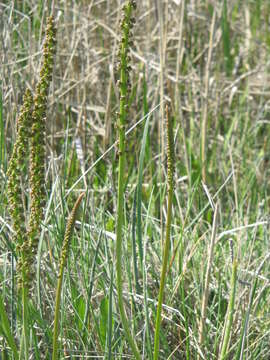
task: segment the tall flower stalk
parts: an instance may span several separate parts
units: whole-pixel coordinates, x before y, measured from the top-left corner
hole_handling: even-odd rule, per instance
[[[16,129],[17,127],[16,136],[16,141],[14,145],[12,154],[7,171],[8,183],[7,182],[8,189],[8,193],[10,214],[13,221],[13,228],[14,230],[13,241],[16,246],[16,251],[18,258],[17,268],[18,270],[19,276],[18,280],[20,285],[27,280],[23,279],[21,275],[23,267],[25,269],[24,274],[26,277],[25,255],[26,257],[25,246],[27,244],[26,227],[26,219],[23,207],[23,195],[21,187],[21,178],[23,174],[23,169],[25,165],[25,161],[28,155],[28,145],[30,134],[29,130],[31,126],[33,100],[31,92],[28,88],[25,93],[21,110],[17,120]]]
[[[20,114],[18,117],[16,127],[17,127],[16,142],[15,142],[7,173],[8,179],[8,193],[10,213],[13,223],[14,234],[13,237],[13,241],[15,245],[18,260],[17,264],[18,274],[18,282],[22,297],[23,328],[22,336],[23,340],[21,348],[21,358],[24,352],[24,358],[28,360],[28,341],[29,337],[28,316],[28,288],[29,268],[27,262],[27,246],[26,223],[26,219],[23,207],[23,195],[21,187],[21,176],[24,174],[22,170],[25,165],[25,160],[28,154],[28,144],[30,133],[33,99],[30,90],[27,89],[24,96],[23,103]]]
[[[165,241],[163,251],[163,257],[161,274],[160,281],[160,285],[156,317],[155,337],[154,344],[154,360],[158,360],[159,350],[159,346],[161,318],[162,307],[166,277],[167,270],[169,257],[170,238],[171,230],[172,206],[173,199],[174,179],[174,149],[173,128],[170,116],[169,117],[168,107],[167,105],[166,110],[167,138],[167,180],[168,192],[167,209],[166,232]]]
[[[134,355],[137,360],[141,359],[141,357],[136,343],[130,331],[130,325],[125,311],[123,297],[122,258],[122,241],[123,218],[124,196],[124,190],[125,156],[125,128],[127,121],[127,116],[129,86],[129,73],[130,69],[129,62],[129,51],[131,44],[131,30],[135,21],[132,17],[132,12],[136,7],[135,1],[128,1],[123,8],[123,19],[121,24],[122,36],[119,49],[119,68],[120,78],[119,82],[120,102],[120,108],[117,125],[119,133],[119,148],[118,153],[119,157],[118,170],[118,188],[117,211],[116,240],[116,266],[118,302],[121,320],[126,338],[132,350]]]
[[[53,70],[53,59],[55,51],[55,37],[56,31],[54,25],[53,17],[49,17],[47,21],[46,37],[43,50],[43,64],[40,73],[40,79],[37,85],[34,100],[30,90],[26,90],[22,107],[17,123],[17,128],[16,141],[14,146],[7,173],[8,179],[8,193],[10,208],[10,213],[13,221],[13,225],[15,233],[14,240],[16,246],[18,258],[18,267],[20,270],[23,263],[22,257],[24,256],[26,274],[28,278],[28,284],[31,279],[30,274],[32,267],[32,263],[36,254],[38,244],[40,225],[42,221],[45,201],[45,127],[48,92]],[[22,170],[25,164],[30,151],[30,217],[28,227],[28,231],[26,231],[26,218],[23,207],[20,179],[22,174]]]
[[[43,219],[43,211],[45,203],[45,140],[46,118],[47,98],[53,70],[53,61],[55,52],[56,40],[56,31],[53,18],[52,16],[47,19],[46,37],[43,50],[43,64],[40,73],[40,79],[37,85],[36,90],[32,120],[30,147],[30,195],[31,199],[28,235],[29,241],[29,263],[33,265],[37,250],[41,223]]]
[[[55,37],[56,31],[54,25],[53,17],[49,17],[47,21],[46,36],[43,51],[43,62],[40,74],[40,79],[37,85],[34,101],[30,90],[26,90],[21,112],[18,118],[16,139],[9,165],[7,174],[8,178],[8,193],[10,213],[13,222],[14,234],[13,240],[15,245],[18,260],[17,265],[18,275],[18,283],[22,298],[23,330],[20,354],[20,358],[29,359],[29,334],[30,330],[28,324],[28,306],[29,292],[34,271],[34,265],[39,239],[40,228],[43,216],[43,211],[45,203],[45,125],[48,93],[53,71],[53,60],[55,49]],[[23,206],[23,195],[21,187],[21,178],[26,161],[30,153],[30,215],[28,227],[26,227],[26,217]]]

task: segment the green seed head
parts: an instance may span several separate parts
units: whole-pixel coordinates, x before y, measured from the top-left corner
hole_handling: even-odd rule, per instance
[[[119,122],[123,124],[126,120],[126,111],[125,107],[128,103],[128,95],[131,87],[129,78],[129,74],[131,70],[130,63],[131,59],[129,55],[130,48],[133,44],[132,39],[132,29],[136,20],[132,16],[132,12],[136,5],[134,1],[128,1],[123,7],[123,18],[120,26],[122,33],[121,41],[120,41],[118,54],[119,66],[119,73],[120,79],[118,83],[120,94],[120,113]]]
[[[168,106],[166,106],[166,117],[167,137],[167,164],[168,170],[167,172],[168,176],[168,180],[169,186],[173,186],[174,168],[175,159],[174,156],[174,145],[173,130],[173,126],[171,116],[170,118]]]
[[[21,282],[21,275],[22,261],[21,257],[23,257],[25,250],[24,245],[27,241],[26,230],[26,220],[23,205],[23,195],[21,185],[21,178],[23,174],[23,170],[28,154],[28,144],[30,133],[29,129],[31,122],[33,99],[30,90],[26,90],[23,101],[20,113],[17,120],[17,126],[16,141],[14,145],[12,154],[7,172],[8,180],[7,187],[8,185],[8,194],[10,214],[12,219],[14,232],[13,240],[18,258],[18,262],[17,266],[19,277],[19,282]]]
[[[43,218],[43,210],[45,202],[45,138],[47,99],[50,82],[52,78],[53,66],[53,60],[55,52],[56,42],[56,29],[55,29],[53,17],[49,17],[47,21],[46,36],[43,51],[43,64],[40,73],[40,79],[37,85],[36,90],[31,131],[30,156],[30,177],[31,199],[29,227],[29,253],[35,256],[39,239],[40,225]],[[31,262],[35,262],[33,258]]]
[[[68,255],[69,246],[72,236],[73,233],[76,216],[80,204],[84,195],[84,193],[82,193],[78,198],[73,208],[68,220],[63,242],[61,254],[59,272],[58,276],[60,276],[63,271],[64,267],[65,267]]]

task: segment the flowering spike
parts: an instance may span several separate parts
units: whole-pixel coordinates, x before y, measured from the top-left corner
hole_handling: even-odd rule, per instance
[[[12,154],[7,171],[8,181],[8,194],[10,213],[13,223],[14,234],[13,237],[15,248],[18,258],[18,262],[17,267],[19,275],[18,281],[20,286],[22,280],[21,273],[25,251],[25,245],[27,240],[26,231],[26,220],[23,207],[23,197],[20,180],[21,180],[23,166],[25,165],[25,160],[28,155],[27,148],[28,150],[28,143],[30,135],[30,131],[33,100],[31,92],[28,88],[25,93],[20,113],[17,120],[16,129],[17,127],[16,141],[14,145]]]
[[[56,40],[56,32],[53,17],[49,17],[47,20],[46,36],[43,51],[43,64],[40,73],[40,79],[37,85],[34,100],[34,105],[31,131],[30,154],[30,214],[28,234],[29,242],[29,262],[33,264],[38,245],[39,239],[40,226],[43,218],[43,211],[45,203],[45,138],[47,98],[48,96],[50,82],[52,78],[53,66],[53,60],[55,52]]]

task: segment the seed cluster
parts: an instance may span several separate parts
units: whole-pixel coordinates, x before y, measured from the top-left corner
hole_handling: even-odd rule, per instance
[[[173,187],[174,177],[174,166],[175,162],[174,151],[174,146],[173,129],[172,120],[169,114],[168,105],[166,108],[166,117],[167,137],[167,174],[169,187]]]
[[[132,10],[136,9],[136,5],[135,1],[130,1],[123,6],[123,19],[120,26],[122,31],[122,37],[120,42],[118,55],[119,65],[118,70],[120,75],[120,79],[118,83],[120,94],[120,111],[118,115],[119,119],[118,126],[120,130],[124,130],[127,115],[128,101],[128,97],[130,90],[131,86],[129,76],[129,72],[131,71],[130,62],[131,59],[129,54],[131,46],[134,44],[131,39],[132,35],[132,29],[135,23],[135,18],[132,17]]]
[[[47,100],[50,82],[51,82],[53,69],[53,62],[56,44],[56,32],[53,17],[49,17],[47,22],[46,35],[43,51],[43,64],[40,73],[40,79],[36,88],[36,94],[34,100],[34,107],[32,119],[30,150],[30,172],[31,206],[28,232],[30,257],[31,262],[33,262],[37,250],[39,238],[40,227],[43,217],[43,211],[45,203],[45,139],[46,117]]]
[[[12,217],[15,234],[14,241],[18,258],[18,284],[21,285],[23,276],[25,285],[28,286],[33,275],[33,267],[39,239],[40,225],[42,221],[45,201],[45,128],[47,101],[49,87],[52,77],[54,55],[56,42],[55,38],[56,32],[54,24],[53,17],[49,17],[47,21],[46,37],[43,49],[43,64],[40,73],[40,79],[36,87],[34,100],[30,90],[26,90],[21,111],[17,121],[17,129],[16,140],[11,157],[7,174],[8,178],[8,193],[11,217]],[[26,231],[26,219],[23,207],[22,194],[20,180],[26,160],[30,153],[30,215],[28,227]]]
[[[129,71],[130,73],[130,58],[129,53],[132,43],[130,39],[132,35],[131,30],[134,25],[135,20],[132,17],[132,12],[136,7],[135,1],[128,1],[123,8],[123,19],[121,23],[121,29],[122,35],[120,43],[118,56],[119,60],[119,68],[120,78],[118,86],[119,86],[120,98],[120,106],[117,125],[119,134],[118,147],[118,153],[119,157],[118,166],[118,185],[117,208],[116,239],[116,283],[118,299],[118,304],[121,320],[126,338],[133,352],[133,354],[136,360],[141,360],[141,358],[136,341],[130,331],[130,326],[124,306],[123,293],[122,262],[123,262],[122,253],[122,236],[124,201],[125,164],[125,126],[127,122],[128,102],[128,94],[130,90]]]
[[[21,178],[25,162],[28,156],[28,143],[30,134],[32,111],[33,100],[31,92],[28,88],[25,93],[20,113],[17,119],[16,129],[17,127],[16,136],[16,142],[15,142],[7,173],[8,179],[8,193],[10,213],[13,220],[13,228],[14,230],[13,241],[16,246],[16,252],[18,256],[17,268],[19,274],[21,274],[24,256],[25,244],[27,244],[26,227],[26,222],[25,213],[23,207],[23,196],[21,186]],[[19,278],[20,283],[22,279]]]
[[[64,269],[67,261],[68,254],[70,241],[73,233],[76,216],[78,209],[84,195],[84,193],[82,193],[78,198],[76,202],[73,207],[72,211],[68,219],[62,247],[60,262],[59,271],[58,277],[60,277],[63,272]]]

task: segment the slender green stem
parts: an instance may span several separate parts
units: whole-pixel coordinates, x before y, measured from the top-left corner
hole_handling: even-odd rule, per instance
[[[58,360],[58,345],[59,323],[60,310],[61,296],[62,286],[64,270],[66,265],[68,255],[69,245],[72,237],[77,211],[84,195],[83,192],[78,198],[73,208],[68,220],[63,243],[61,254],[60,265],[59,270],[57,287],[56,294],[55,310],[54,321],[53,344],[53,349],[52,360]]]
[[[226,321],[225,329],[224,338],[220,355],[219,360],[224,360],[226,359],[228,354],[227,353],[229,342],[230,337],[233,318],[234,309],[235,297],[236,290],[237,270],[237,263],[236,258],[233,263],[231,279],[231,292],[228,307]]]
[[[53,351],[52,360],[57,360],[58,346],[58,341],[59,325],[59,321],[61,296],[62,285],[63,277],[63,270],[65,270],[61,267],[60,269],[58,281],[57,285],[56,296],[55,308],[54,325],[53,345]]]
[[[209,43],[208,52],[208,56],[205,73],[205,101],[203,109],[202,121],[201,142],[201,151],[202,173],[202,178],[204,182],[206,182],[207,168],[206,170],[207,162],[207,122],[209,114],[208,113],[208,100],[209,89],[210,67],[211,63],[213,48],[213,43],[215,26],[216,18],[216,12],[214,8],[211,25]]]
[[[158,360],[159,350],[159,345],[160,331],[161,319],[162,305],[164,294],[164,290],[166,278],[168,264],[170,243],[171,225],[172,212],[173,194],[173,175],[174,171],[173,167],[174,159],[173,148],[174,150],[173,140],[172,125],[168,113],[168,107],[167,110],[167,140],[168,174],[167,173],[168,181],[168,192],[167,209],[166,232],[164,247],[163,252],[163,260],[161,273],[159,293],[158,300],[157,312],[156,317],[155,338],[154,343],[154,360]]]
[[[132,349],[134,355],[136,359],[141,359],[138,348],[132,336],[130,331],[130,327],[125,310],[124,306],[123,297],[123,290],[122,267],[122,237],[123,217],[124,195],[124,176],[125,154],[125,149],[124,130],[120,128],[119,139],[119,162],[118,185],[118,193],[117,216],[116,239],[116,263],[117,285],[118,299],[118,303],[121,319],[124,329],[126,338],[130,345]]]
[[[206,273],[205,278],[205,283],[203,295],[202,299],[201,316],[199,327],[199,342],[200,346],[203,346],[204,338],[204,334],[206,319],[208,302],[209,294],[209,290],[210,276],[213,260],[213,255],[216,238],[217,226],[218,209],[218,205],[215,206],[214,214],[212,231],[211,240],[209,248],[209,252],[208,257]]]
[[[168,199],[168,208],[166,226],[166,234],[164,248],[163,261],[160,282],[160,286],[158,300],[158,304],[156,318],[155,340],[154,347],[154,360],[158,359],[159,347],[159,340],[161,320],[161,316],[162,306],[164,291],[166,277],[168,261],[169,256],[170,236],[171,219],[172,211],[172,206],[173,192],[169,190]]]
[[[118,193],[117,216],[116,239],[116,263],[117,285],[118,299],[118,303],[121,319],[124,329],[126,337],[132,349],[136,359],[140,359],[140,355],[137,347],[133,339],[130,331],[130,327],[124,307],[123,296],[123,289],[122,266],[123,259],[122,256],[122,237],[123,217],[124,195],[124,176],[125,154],[125,146],[124,142],[123,131],[120,130],[119,143],[119,151],[121,152],[119,156],[119,163],[118,186]]]
[[[27,282],[26,274],[25,269],[25,262],[23,254],[22,256],[23,263],[22,270],[22,296],[23,316],[23,334],[24,354],[25,360],[29,360],[29,332],[28,313],[28,308],[29,290]]]

